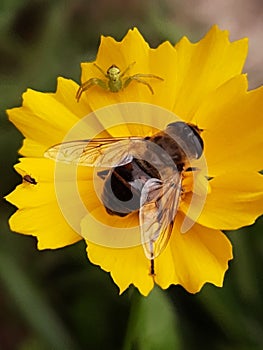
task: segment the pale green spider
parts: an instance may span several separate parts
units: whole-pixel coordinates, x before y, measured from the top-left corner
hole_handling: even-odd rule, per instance
[[[82,84],[80,86],[77,92],[76,97],[77,101],[79,101],[81,96],[83,92],[87,90],[93,86],[98,86],[105,90],[112,92],[118,92],[121,90],[126,88],[133,80],[146,85],[153,95],[154,92],[150,84],[142,78],[152,78],[164,81],[161,77],[151,74],[140,74],[140,73],[130,76],[124,76],[128,71],[136,62],[131,63],[123,72],[115,65],[109,67],[106,73],[95,63],[94,64],[97,69],[104,75],[107,80],[103,80],[99,78],[91,78]]]

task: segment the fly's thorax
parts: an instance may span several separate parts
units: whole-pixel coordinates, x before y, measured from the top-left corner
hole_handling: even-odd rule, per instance
[[[172,161],[177,165],[184,164],[186,160],[186,155],[182,148],[176,141],[176,140],[164,132],[160,132],[150,137],[150,141],[154,143],[164,150],[165,153],[168,161],[168,158],[173,160]],[[165,159],[164,155],[160,158]]]

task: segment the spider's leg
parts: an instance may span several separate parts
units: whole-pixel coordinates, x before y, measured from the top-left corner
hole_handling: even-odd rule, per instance
[[[148,87],[152,94],[154,94],[154,92],[150,84],[144,80],[139,78],[138,76],[132,76],[127,78],[126,78],[123,83],[123,88],[126,88],[131,82],[132,81],[136,81],[145,85]]]
[[[83,92],[87,90],[91,87],[94,86],[98,86],[106,90],[108,89],[106,82],[100,79],[96,78],[92,78],[82,84],[80,86],[76,94],[76,98],[79,103],[79,101],[81,96]]]
[[[134,66],[136,62],[134,61],[133,63],[129,64],[129,66],[121,73],[120,77],[122,77]]]
[[[123,82],[123,88],[125,88],[129,85],[132,80],[134,80],[147,86],[151,92],[153,95],[154,93],[154,92],[151,86],[148,82],[141,78],[152,78],[157,79],[163,81],[164,79],[158,76],[151,74],[141,74],[139,73],[132,76],[127,77]]]
[[[156,75],[152,74],[143,74],[140,73],[136,74],[130,77],[133,78],[150,78],[157,79],[163,81],[164,81],[164,79]]]
[[[108,77],[104,70],[95,63],[94,62],[94,66],[103,74],[105,78],[109,78]]]

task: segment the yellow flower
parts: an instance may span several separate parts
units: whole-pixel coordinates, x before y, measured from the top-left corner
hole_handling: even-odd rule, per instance
[[[117,92],[112,92],[95,85],[84,91],[78,103],[75,96],[79,87],[75,82],[59,77],[56,93],[44,93],[28,90],[23,96],[23,107],[8,110],[9,118],[26,137],[20,152],[24,157],[15,168],[22,175],[30,175],[38,184],[28,181],[28,177],[6,198],[19,209],[10,219],[11,230],[38,237],[38,249],[57,248],[74,243],[84,238],[87,243],[87,252],[89,260],[111,274],[121,293],[133,283],[143,295],[147,295],[156,284],[165,289],[172,284],[179,284],[192,293],[198,292],[207,281],[221,287],[232,253],[231,243],[220,230],[231,230],[251,224],[263,213],[263,178],[259,173],[262,169],[262,158],[259,153],[263,145],[263,125],[262,121],[263,103],[263,88],[247,91],[247,76],[241,73],[247,51],[247,39],[230,43],[226,32],[214,26],[202,40],[194,44],[184,37],[173,47],[169,42],[165,42],[155,49],[151,49],[136,29],[130,30],[120,43],[109,37],[102,37],[96,61],[97,65],[104,71],[114,64],[123,71],[131,65],[127,75],[144,74],[154,75],[163,79],[145,78],[154,92],[148,86],[137,81],[131,81],[129,85]],[[138,210],[124,217],[108,214],[98,196],[101,186],[93,183],[97,173],[91,168],[55,162],[43,156],[49,147],[69,139],[86,139],[97,135],[101,137],[138,135],[145,137],[165,128],[173,119],[174,113],[180,120],[197,125],[203,131],[201,135],[204,145],[204,158],[207,164],[207,173],[192,172],[183,175],[183,189],[174,226],[166,247],[154,261],[155,276],[150,274],[150,264],[139,241]],[[96,77],[107,82],[106,78],[93,63],[82,63],[82,83]],[[191,202],[194,194],[202,193],[202,185],[209,188],[202,206],[195,202],[194,210]],[[186,233],[181,233],[182,224],[187,217],[195,221]],[[130,108],[134,115],[126,118],[122,108]],[[194,182],[191,176],[196,176],[197,187],[193,190]]]

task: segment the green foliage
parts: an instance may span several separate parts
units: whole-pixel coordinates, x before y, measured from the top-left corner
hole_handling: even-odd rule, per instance
[[[156,287],[147,298],[141,297],[135,290],[132,299],[132,303],[127,334],[125,341],[124,350],[148,350],[171,349],[181,349],[180,340],[180,331],[177,318],[176,320],[176,311],[170,301],[165,292]]]

